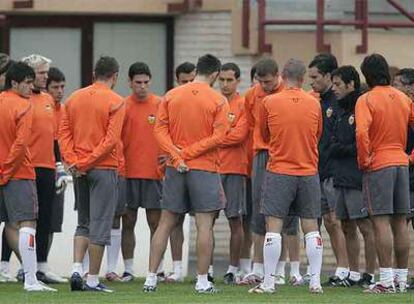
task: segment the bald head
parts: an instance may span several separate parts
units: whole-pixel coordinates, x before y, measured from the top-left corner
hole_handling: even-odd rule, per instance
[[[284,66],[282,73],[283,78],[286,83],[290,83],[292,85],[301,86],[303,82],[305,73],[306,73],[306,68],[305,64],[301,61],[296,59],[289,59]]]

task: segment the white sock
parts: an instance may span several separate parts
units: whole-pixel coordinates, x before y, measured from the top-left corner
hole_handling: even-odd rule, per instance
[[[292,277],[301,278],[300,269],[299,271],[300,265],[300,261],[291,261],[290,264],[290,277]]]
[[[245,273],[246,274],[250,273],[251,271],[251,259],[247,259],[241,258],[240,261],[240,267],[241,271]]]
[[[72,270],[71,274],[77,273],[82,276],[84,274],[83,269],[82,263],[73,263]]]
[[[97,286],[99,283],[99,279],[98,275],[94,275],[88,274],[87,277],[87,282],[86,282],[88,286],[93,288]]]
[[[361,274],[359,272],[351,271],[349,273],[349,279],[355,282],[359,281],[361,278]]]
[[[205,289],[209,288],[210,284],[208,280],[207,274],[202,275],[198,274],[197,276],[197,280],[196,287],[198,289]]]
[[[163,265],[164,259],[161,259],[160,263],[157,269],[157,273],[161,273],[164,272]]]
[[[310,280],[310,287],[320,287],[320,278],[322,263],[323,248],[323,244],[322,239],[318,231],[308,232],[305,236],[306,250],[307,257],[309,262],[311,279]]]
[[[231,273],[236,274],[238,272],[238,268],[237,266],[229,265],[227,272],[227,273]]]
[[[214,277],[214,269],[213,265],[210,265],[208,269],[208,274],[210,274],[210,276]]]
[[[341,267],[337,267],[335,272],[335,276],[340,277],[338,278],[342,280],[348,277],[349,273],[349,268]]]
[[[37,283],[36,273],[37,269],[36,253],[35,240],[36,230],[32,228],[28,227],[23,227],[19,229],[19,245],[18,243],[19,250],[22,260],[23,267],[25,275],[25,284],[32,285]]]
[[[310,267],[308,264],[306,270],[306,275],[309,275],[309,277],[311,272],[310,271]]]
[[[79,273],[83,276],[87,273],[89,272],[89,252],[90,251],[86,250],[82,263],[82,267],[83,271],[82,273]]]
[[[0,271],[3,272],[9,273],[10,271],[10,263],[7,261],[1,261],[0,264]]]
[[[182,275],[182,261],[180,260],[178,261],[173,261],[173,270],[174,274],[178,277],[181,277]]]
[[[48,272],[48,263],[46,262],[39,262],[37,265],[37,270],[41,272],[46,273]]]
[[[133,268],[134,260],[132,259],[126,259],[125,261],[124,259],[125,272],[132,274],[133,274],[133,270],[134,266]]]
[[[144,284],[144,285],[149,286],[156,286],[157,284],[157,274],[155,273],[148,272],[147,275],[146,280]]]
[[[393,280],[394,278],[393,273],[393,269],[391,268],[379,268],[380,272],[380,278],[379,282],[383,285],[387,287],[393,285]]]
[[[264,265],[261,263],[253,263],[252,273],[256,275],[261,278],[263,277],[264,273]]]
[[[116,269],[120,250],[121,246],[121,229],[112,229],[111,232],[111,245],[110,245],[106,247],[107,253],[107,273],[114,272],[116,272]]]
[[[286,261],[280,261],[277,263],[276,270],[276,275],[279,276],[285,277],[285,271]]]
[[[264,267],[264,279],[263,284],[265,288],[274,288],[275,282],[275,278],[276,266],[278,263],[281,254],[282,246],[282,239],[280,233],[266,233],[263,247]]]
[[[403,283],[404,285],[404,287],[407,283],[408,275],[408,269],[393,269],[397,284],[398,283]]]

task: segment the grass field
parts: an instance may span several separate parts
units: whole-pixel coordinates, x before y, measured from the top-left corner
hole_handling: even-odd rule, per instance
[[[27,293],[23,291],[21,285],[17,284],[0,284],[0,304],[35,303],[52,303],[57,304],[76,303],[80,304],[87,303],[111,303],[113,304],[122,303],[227,303],[333,303],[338,304],[345,303],[349,304],[354,303],[362,303],[366,304],[373,303],[414,303],[414,292],[403,294],[381,295],[363,294],[361,289],[355,288],[324,288],[324,295],[315,295],[309,294],[306,287],[294,287],[288,286],[279,288],[276,294],[270,295],[254,295],[246,293],[249,287],[233,287],[220,284],[215,285],[220,289],[220,293],[216,294],[199,295],[194,292],[192,283],[188,281],[182,284],[160,284],[157,293],[146,294],[141,291],[143,282],[141,279],[127,284],[117,283],[107,284],[117,292],[110,294],[83,292],[71,293],[68,285],[56,285],[60,292],[55,293]]]

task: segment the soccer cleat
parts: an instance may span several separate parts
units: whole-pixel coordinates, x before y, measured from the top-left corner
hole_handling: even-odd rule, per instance
[[[368,289],[371,285],[375,284],[375,280],[373,276],[368,273],[363,273],[362,276],[363,277],[359,280],[358,285],[365,289]]]
[[[17,273],[16,278],[18,281],[19,282],[23,282],[24,284],[24,270],[21,268],[20,268]]]
[[[337,276],[331,276],[328,281],[322,284],[322,286],[327,287],[348,287],[348,281],[347,283],[346,279],[341,279]]]
[[[134,275],[128,272],[124,272],[122,275],[121,280],[123,282],[128,282],[133,281],[135,277],[134,276]]]
[[[30,285],[25,283],[24,286],[24,290],[28,292],[57,292],[57,289],[52,288],[39,281],[38,281],[34,284],[30,284]]]
[[[394,293],[396,292],[394,285],[386,286],[378,282],[375,284],[374,284],[367,289],[364,290],[364,293],[383,294],[387,294]]]
[[[0,272],[0,282],[3,283],[15,283],[19,281],[16,278],[12,277],[8,271],[3,270],[3,271]]]
[[[214,279],[213,274],[212,276],[209,272],[207,275],[207,278],[210,283],[214,283]]]
[[[414,278],[411,278],[411,281],[408,287],[409,288],[407,289],[414,290]]]
[[[163,272],[159,272],[161,273],[157,273],[157,282],[164,282],[165,280],[165,273]]]
[[[261,283],[263,279],[254,273],[249,273],[251,274],[248,274],[237,284],[242,285],[256,285]]]
[[[302,276],[296,277],[298,276],[292,276],[289,281],[290,285],[295,286],[301,286],[305,284],[304,280],[303,280]]]
[[[249,293],[263,294],[266,293],[274,293],[275,291],[275,289],[273,288],[265,288],[262,283],[248,290]]]
[[[405,293],[407,292],[408,284],[405,282],[399,282],[395,283],[395,289],[397,293]]]
[[[156,292],[157,288],[157,286],[155,285],[144,285],[143,288],[143,292],[148,293]]]
[[[229,272],[224,275],[224,284],[229,285],[234,285],[236,282],[236,277],[233,273]]]
[[[285,277],[280,275],[276,275],[275,278],[275,284],[278,285],[284,285],[286,284],[285,279]]]
[[[318,285],[320,286],[310,286],[309,288],[309,292],[313,294],[323,294],[323,291],[322,286]]]
[[[166,276],[165,281],[165,283],[182,283],[184,280],[184,278],[180,276],[179,276],[175,273],[170,273]]]
[[[197,283],[195,288],[197,293],[200,294],[219,293],[218,292],[218,291],[219,290],[215,289],[214,285],[210,282],[209,286],[206,288],[201,288],[197,287]]]
[[[108,287],[101,283],[100,283],[95,287],[90,287],[89,285],[85,284],[84,287],[84,291],[96,292],[113,293],[114,291],[108,288]]]
[[[46,284],[52,284],[67,283],[68,281],[67,279],[63,278],[58,275],[54,273],[49,271],[50,272],[45,273],[41,271],[37,271],[36,274],[37,279],[42,282]]]
[[[311,278],[311,274],[308,273],[306,274],[302,277],[303,283],[304,285],[308,285],[310,282]]]
[[[105,274],[105,278],[107,281],[114,282],[121,282],[122,280],[119,276],[119,275],[114,272],[110,272]]]
[[[75,272],[71,275],[70,282],[71,291],[83,291],[84,289],[84,282],[81,276],[78,272]]]

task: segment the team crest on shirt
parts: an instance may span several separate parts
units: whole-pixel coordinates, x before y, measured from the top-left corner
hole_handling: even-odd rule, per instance
[[[333,111],[332,107],[329,107],[326,111],[326,115],[329,119],[332,115],[333,113]]]
[[[152,125],[155,124],[156,120],[156,116],[152,114],[150,115],[149,115],[147,119],[148,119],[148,123]]]
[[[237,116],[233,113],[228,113],[228,121],[231,123],[233,123],[236,117]]]
[[[52,111],[52,106],[49,104],[48,103],[45,107],[46,111]]]
[[[355,119],[354,115],[351,115],[348,120],[348,123],[351,125],[353,125],[355,121]]]

